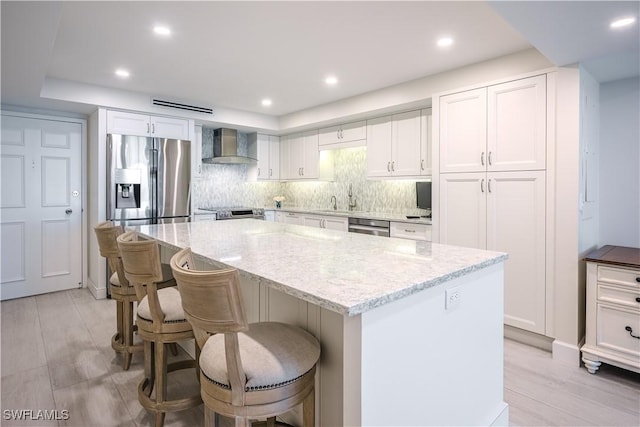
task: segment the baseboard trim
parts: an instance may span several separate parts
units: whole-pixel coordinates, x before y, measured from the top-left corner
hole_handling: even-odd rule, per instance
[[[509,406],[508,404],[503,402],[504,407],[500,413],[494,420],[490,425],[491,426],[502,427],[508,427],[509,425]]]
[[[585,339],[581,340],[580,345],[574,345],[563,342],[557,339],[552,342],[552,351],[553,359],[570,365],[580,367],[580,355],[581,357],[580,349]]]
[[[552,347],[553,339],[549,337],[514,327],[508,325],[504,325],[504,337],[515,341],[551,352],[553,351]]]
[[[94,297],[94,298],[99,300],[102,299],[106,299],[107,297],[107,290],[108,289],[104,288],[97,287],[93,281],[89,280],[88,283],[87,287],[90,291]]]

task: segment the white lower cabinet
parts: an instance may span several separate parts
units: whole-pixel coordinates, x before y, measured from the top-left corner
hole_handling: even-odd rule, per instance
[[[522,171],[520,172],[464,173],[440,174],[440,243],[506,252],[509,257],[505,264],[505,324],[540,334],[545,334],[546,279],[545,248],[546,237],[545,220],[545,171]]]
[[[305,220],[304,216],[298,213],[290,212],[277,212],[282,214],[279,221],[288,224],[305,225]]]
[[[319,228],[330,229],[342,231],[348,231],[348,218],[344,217],[332,216],[304,215],[304,225]]]
[[[392,222],[390,224],[390,237],[393,237],[421,241],[431,241],[431,225],[427,224],[410,223],[400,222]]]
[[[603,362],[640,373],[640,266],[633,267],[629,266],[612,265],[604,262],[593,261],[587,262],[586,315],[586,330],[585,345],[581,348],[583,361],[589,373],[595,373]],[[627,252],[635,250],[628,248],[604,247]]]

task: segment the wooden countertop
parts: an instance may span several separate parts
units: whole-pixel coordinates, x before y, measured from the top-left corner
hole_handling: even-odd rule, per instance
[[[585,257],[585,261],[591,262],[595,262],[614,265],[636,268],[640,268],[640,248],[626,247],[607,245],[591,252]]]

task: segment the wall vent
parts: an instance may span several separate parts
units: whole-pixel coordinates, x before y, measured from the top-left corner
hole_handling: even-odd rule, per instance
[[[157,106],[168,108],[197,112],[207,114],[213,114],[213,109],[208,107],[198,106],[172,101],[159,99],[160,98],[152,98],[152,105]]]

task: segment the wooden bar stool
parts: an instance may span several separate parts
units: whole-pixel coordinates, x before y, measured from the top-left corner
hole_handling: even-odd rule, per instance
[[[268,322],[248,324],[242,300],[238,272],[234,269],[199,271],[195,269],[190,249],[186,248],[173,256],[170,263],[181,295],[185,315],[193,327],[197,342],[201,346],[200,365],[200,381],[202,398],[205,404],[205,426],[218,425],[218,414],[235,418],[235,427],[250,426],[250,419],[267,418],[267,426],[275,425],[275,416],[287,412],[302,402],[304,427],[313,427],[315,422],[315,373],[320,354],[320,345],[317,339],[301,328],[282,323]]]
[[[116,240],[118,236],[124,232],[123,227],[114,225],[109,221],[98,224],[94,229],[98,243],[101,256],[105,257],[108,261],[110,269],[113,273],[110,278],[110,291],[111,297],[116,303],[116,332],[111,341],[112,348],[123,355],[123,369],[128,370],[134,353],[143,353],[143,344],[134,345],[133,340],[136,327],[133,320],[133,304],[138,301],[134,286],[130,285],[124,274],[122,262]]]
[[[164,287],[159,290],[158,285],[162,278],[162,271],[157,241],[150,240],[138,240],[136,232],[127,232],[120,235],[117,240],[122,259],[125,277],[134,285],[140,301],[137,312],[138,333],[144,341],[145,367],[145,376],[138,386],[138,398],[141,405],[146,409],[156,414],[155,425],[159,427],[163,425],[166,412],[178,411],[197,406],[203,402],[199,394],[175,400],[167,400],[167,373],[182,369],[195,368],[197,377],[197,359],[199,348],[196,342],[196,360],[185,360],[168,364],[166,350],[167,346],[186,339],[194,338],[194,333],[183,312],[180,295],[176,287]],[[155,397],[151,397],[155,387]]]

